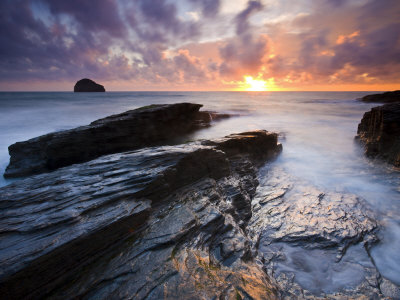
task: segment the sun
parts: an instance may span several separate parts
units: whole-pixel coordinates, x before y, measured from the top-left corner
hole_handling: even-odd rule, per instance
[[[248,91],[267,91],[266,82],[267,81],[257,79],[253,79],[253,77],[251,76],[246,76],[244,77],[245,81],[245,90]]]

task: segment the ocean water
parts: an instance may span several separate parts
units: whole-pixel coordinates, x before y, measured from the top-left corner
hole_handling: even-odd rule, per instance
[[[283,167],[288,173],[308,181],[317,186],[328,190],[355,194],[365,199],[377,213],[384,226],[381,232],[381,242],[371,251],[375,263],[382,275],[400,285],[400,173],[384,163],[369,160],[364,157],[360,148],[354,141],[358,125],[364,113],[377,104],[368,104],[355,100],[371,92],[116,92],[80,94],[61,92],[8,93],[4,92],[0,94],[0,173],[4,172],[9,160],[7,147],[12,144],[50,132],[73,128],[90,122],[102,117],[147,105],[155,104],[185,102],[200,103],[204,105],[204,109],[232,113],[238,116],[217,123],[213,126],[193,134],[192,139],[212,138],[219,137],[232,133],[256,129],[263,129],[278,132],[283,146],[283,152],[275,163]],[[12,182],[0,177],[0,187]]]

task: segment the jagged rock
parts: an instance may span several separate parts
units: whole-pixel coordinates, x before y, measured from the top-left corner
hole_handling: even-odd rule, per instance
[[[368,95],[361,98],[362,101],[365,102],[370,102],[389,103],[400,102],[400,90],[396,90],[398,91],[384,92],[386,93]]]
[[[267,273],[281,285],[281,298],[286,299],[300,298],[305,299],[344,299],[353,298],[377,299],[383,297],[380,287],[381,276],[372,261],[367,251],[378,241],[377,233],[378,225],[374,212],[370,209],[367,202],[354,195],[328,191],[315,187],[305,180],[290,175],[280,167],[275,165],[269,167],[264,178],[260,178],[260,184],[252,201],[253,214],[246,228],[255,248],[259,255],[259,260],[263,263]]]
[[[51,133],[9,146],[10,163],[5,172],[4,177],[18,177],[41,173],[49,171],[76,163],[84,162],[104,155],[137,149],[143,147],[162,145],[175,142],[174,139],[182,140],[184,135],[209,125],[211,121],[228,117],[228,115],[204,111],[198,112],[202,105],[187,103],[180,103],[167,105],[151,105],[104,118],[93,122],[89,125],[68,130]]]
[[[380,284],[380,288],[383,294],[390,299],[400,299],[400,287],[398,286],[397,286],[388,280],[384,278],[382,278],[382,280]]]
[[[92,80],[85,78],[78,81],[77,82],[74,87],[74,92],[105,92],[105,89],[103,85],[98,84]]]
[[[398,167],[400,166],[400,103],[395,103],[391,104],[386,104],[382,106],[372,108],[371,111],[365,113],[358,128],[356,139],[362,143],[364,147],[366,155],[370,157],[378,157]]]
[[[190,143],[185,145],[156,147],[106,156],[84,163],[62,168],[51,173],[33,176],[0,189],[1,235],[0,262],[0,294],[7,299],[35,298],[68,299],[196,299],[200,298],[249,299],[277,299],[277,286],[254,261],[250,242],[244,230],[251,215],[250,204],[257,187],[257,165],[281,151],[281,147],[277,142],[277,135],[264,131],[228,136],[220,141]],[[224,151],[228,145],[245,143],[237,152]],[[260,145],[270,145],[262,151]]]

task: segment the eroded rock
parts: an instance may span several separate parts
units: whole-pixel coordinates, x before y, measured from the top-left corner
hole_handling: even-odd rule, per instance
[[[167,105],[151,105],[104,118],[93,122],[89,125],[48,134],[9,146],[10,162],[5,172],[4,177],[19,177],[46,172],[77,163],[85,162],[103,155],[132,150],[151,146],[172,144],[183,139],[185,134],[210,125],[211,121],[227,117],[226,114],[218,114],[214,112],[198,112],[202,105],[187,103],[179,103]]]
[[[369,157],[377,157],[386,161],[398,167],[400,166],[400,103],[393,104],[386,104],[382,106],[372,108],[371,111],[365,113],[358,127],[357,135],[356,139],[362,143],[365,150],[365,154]]]
[[[284,169],[275,164],[264,170],[265,178],[259,178],[261,182],[252,203],[253,214],[246,228],[249,235],[253,240],[253,246],[259,255],[260,262],[264,264],[266,272],[279,283],[281,288],[281,297],[285,299],[301,298],[308,299],[331,299],[364,298],[375,299],[383,298],[384,293],[381,289],[382,278],[369,255],[369,249],[378,241],[377,232],[379,226],[374,213],[363,199],[350,194],[328,191],[314,186],[306,181],[288,174]],[[385,288],[390,285],[386,283]]]
[[[244,298],[275,299],[278,293],[276,285],[255,262],[250,240],[246,235],[245,228],[251,216],[251,202],[257,187],[256,167],[262,161],[281,151],[276,135],[261,131],[241,135],[233,135],[220,141],[195,143],[178,146],[164,146],[105,156],[85,163],[62,168],[51,173],[33,176],[0,189],[1,231],[2,242],[0,253],[1,270],[0,279],[0,291],[3,297],[11,299],[48,297],[54,299],[78,298],[83,299],[146,299],[209,298],[220,297],[230,299]],[[247,146],[238,152],[223,151],[224,145],[245,138]],[[260,145],[267,144],[272,148],[259,149]],[[275,140],[275,145],[270,144],[271,138]]]

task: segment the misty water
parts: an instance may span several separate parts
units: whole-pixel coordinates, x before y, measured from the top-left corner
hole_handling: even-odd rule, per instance
[[[377,214],[379,222],[384,225],[379,234],[381,241],[373,248],[371,253],[373,260],[381,274],[396,284],[400,284],[400,172],[383,163],[365,158],[360,148],[354,141],[358,125],[364,113],[377,104],[364,104],[356,99],[370,93],[366,92],[116,92],[81,94],[67,93],[0,93],[0,172],[3,174],[9,159],[7,147],[11,144],[54,131],[64,130],[83,125],[102,117],[151,104],[186,102],[201,103],[206,110],[231,113],[237,116],[216,123],[211,127],[194,133],[191,140],[221,137],[230,133],[261,129],[278,132],[284,151],[272,165],[283,169],[294,178],[300,178],[317,187],[330,191],[354,194],[366,200]],[[296,263],[290,261],[285,265],[280,266],[281,270],[294,272],[300,285],[316,292],[333,292],[347,285],[356,284],[362,274],[356,267],[346,264],[346,257],[341,261],[341,265],[333,269],[325,263],[332,260],[329,251],[316,250],[308,251],[285,245],[287,251],[293,258],[301,257],[304,264],[309,264],[304,269],[296,267]],[[347,252],[357,258],[358,250],[356,246]],[[0,177],[0,187],[12,182]],[[268,168],[262,168],[260,177],[264,176],[263,172],[268,172]],[[316,281],[320,285],[315,289]]]

